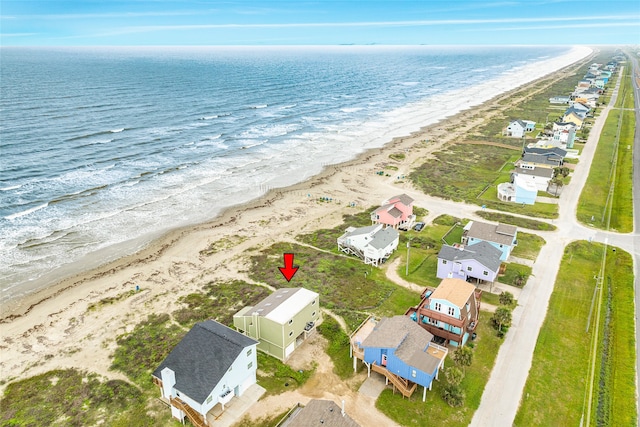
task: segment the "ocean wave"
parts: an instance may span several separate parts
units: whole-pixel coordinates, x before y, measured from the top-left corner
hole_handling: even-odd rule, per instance
[[[250,109],[260,109],[267,108],[268,106],[268,104],[262,104],[258,105],[255,105],[250,107]]]
[[[118,128],[120,129],[115,129],[90,133],[85,133],[87,134],[80,135],[66,139],[69,142],[84,139],[90,138],[98,136],[103,135],[114,133],[120,133],[128,129],[126,128]]]
[[[46,208],[48,205],[48,203],[44,203],[35,207],[6,216],[4,218],[8,220],[13,220],[17,218],[25,216],[42,209]]]
[[[116,129],[110,130],[110,133],[120,133],[124,131],[126,129],[124,128],[120,128]]]
[[[8,191],[18,189],[22,187],[22,185],[11,185],[11,186],[0,188],[0,191]]]
[[[211,120],[215,119],[219,117],[218,115],[214,115],[210,116],[204,116],[198,119],[201,120]]]

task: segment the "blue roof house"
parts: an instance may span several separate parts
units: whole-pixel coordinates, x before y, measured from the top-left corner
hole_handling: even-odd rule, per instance
[[[464,228],[462,239],[462,243],[468,246],[484,241],[489,243],[500,250],[502,252],[501,261],[506,261],[510,254],[517,244],[517,227],[509,225],[503,224],[494,225],[477,221],[469,221]]]
[[[354,359],[354,369],[356,369],[357,359],[362,359],[368,369],[368,376],[373,371],[383,374],[386,378],[386,383],[392,382],[394,390],[398,389],[405,397],[410,397],[418,386],[423,386],[423,402],[426,398],[426,390],[431,388],[433,380],[437,379],[439,370],[443,368],[448,349],[432,342],[433,334],[424,329],[408,317],[400,315],[388,318],[383,318],[377,321],[372,318],[367,319],[351,337],[351,348]]]

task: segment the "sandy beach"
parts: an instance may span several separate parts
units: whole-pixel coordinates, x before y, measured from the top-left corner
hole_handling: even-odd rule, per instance
[[[466,132],[525,98],[520,87],[404,137],[394,139],[382,148],[370,150],[351,161],[327,168],[320,174],[304,182],[283,189],[273,190],[258,200],[226,210],[221,216],[209,222],[172,231],[137,253],[90,271],[80,273],[17,301],[13,301],[2,308],[0,340],[0,377],[3,381],[2,390],[9,382],[58,368],[80,368],[112,378],[126,379],[123,374],[109,370],[117,336],[130,330],[150,313],[170,312],[178,308],[177,301],[179,297],[199,290],[202,285],[214,280],[239,279],[252,282],[243,271],[247,269],[247,253],[258,250],[279,241],[293,241],[296,235],[321,228],[331,228],[341,223],[343,214],[355,211],[350,204],[355,202],[357,211],[374,205],[391,196],[414,189],[407,180],[397,180],[398,176],[406,175],[432,153],[447,144],[460,140]],[[573,64],[524,86],[526,90],[539,90],[578,66]],[[141,289],[136,295],[91,311],[86,310],[90,304],[137,288]],[[203,253],[213,242],[225,241],[225,249],[209,255]],[[375,171],[382,170],[387,164],[399,168],[389,177],[376,175]],[[403,161],[392,160],[388,155],[399,152],[406,154]],[[318,202],[320,196],[330,197],[332,202]],[[528,82],[533,77],[522,75],[522,82]],[[256,413],[263,415],[269,412],[262,409]],[[355,407],[352,401],[347,401],[347,407]]]

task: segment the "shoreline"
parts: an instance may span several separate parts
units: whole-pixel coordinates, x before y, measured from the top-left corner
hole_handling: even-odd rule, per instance
[[[363,165],[374,155],[406,139],[417,137],[431,131],[433,127],[441,126],[468,111],[517,91],[534,81],[546,78],[572,65],[574,61],[540,77],[531,76],[539,64],[530,64],[510,73],[519,76],[525,68],[529,73],[522,76],[525,83],[521,83],[519,78],[517,86],[497,94],[488,99],[478,101],[472,97],[466,101],[456,98],[471,89],[476,94],[493,89],[500,79],[494,79],[467,89],[454,90],[446,95],[455,99],[450,115],[446,110],[444,117],[440,114],[427,114],[421,119],[428,123],[409,133],[393,137],[382,145],[366,148],[353,158],[339,163],[325,165],[321,171],[296,183],[270,189],[264,194],[252,200],[223,208],[216,216],[205,221],[157,231],[126,241],[120,242],[85,255],[80,259],[61,266],[29,282],[21,283],[22,291],[12,294],[9,290],[0,305],[0,324],[28,311],[39,302],[32,302],[37,299],[44,301],[53,297],[66,289],[100,276],[129,266],[137,259],[150,260],[162,255],[156,248],[163,242],[172,243],[190,230],[196,230],[202,227],[222,226],[237,212],[255,208],[270,200],[280,192],[287,192],[299,189],[312,188],[328,176],[328,171],[334,171],[355,165]],[[545,61],[558,61],[586,48],[574,46],[563,55]],[[423,107],[438,101],[438,96],[419,102]],[[586,57],[594,52],[592,48]],[[581,56],[577,61],[581,60],[586,56]],[[394,131],[401,133],[400,128]]]
[[[320,173],[302,182],[283,188],[273,189],[259,199],[223,210],[218,217],[204,223],[179,228],[171,231],[151,242],[139,252],[115,260],[95,269],[80,272],[40,291],[26,296],[9,307],[4,307],[0,321],[3,325],[0,346],[4,355],[0,361],[1,391],[11,381],[57,368],[73,367],[94,372],[109,378],[125,378],[122,374],[109,370],[116,337],[131,330],[150,313],[169,312],[179,307],[178,298],[197,291],[207,282],[238,279],[254,283],[247,278],[246,253],[261,249],[279,241],[292,241],[296,235],[322,228],[330,228],[342,223],[342,214],[350,212],[349,202],[356,202],[358,210],[370,207],[395,194],[414,189],[409,182],[397,183],[394,177],[381,177],[374,174],[388,163],[399,168],[392,175],[405,175],[434,151],[461,137],[470,129],[510,107],[498,103],[519,92],[534,89],[543,82],[552,82],[592,57],[597,51],[593,50],[587,56],[539,78],[502,93],[476,107],[467,109],[405,136],[394,138],[382,147],[369,149],[350,161],[328,166]],[[132,296],[89,311],[89,305],[129,292],[139,286],[141,291]],[[201,253],[213,243],[227,240],[230,244],[222,250],[211,254]],[[401,161],[390,160],[389,155],[400,150],[406,153],[406,158]],[[323,203],[317,200],[321,194],[342,202]],[[458,126],[462,120],[467,127]]]

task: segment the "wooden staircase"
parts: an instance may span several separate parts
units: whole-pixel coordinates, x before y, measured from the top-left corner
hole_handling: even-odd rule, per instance
[[[172,397],[170,400],[171,405],[183,411],[192,424],[196,427],[208,427],[205,422],[204,417],[191,407],[184,401],[177,397]]]
[[[396,388],[400,391],[403,396],[408,398],[412,396],[417,387],[417,384],[396,375],[387,370],[386,368],[373,363],[371,367],[373,371],[383,374],[393,385]]]

